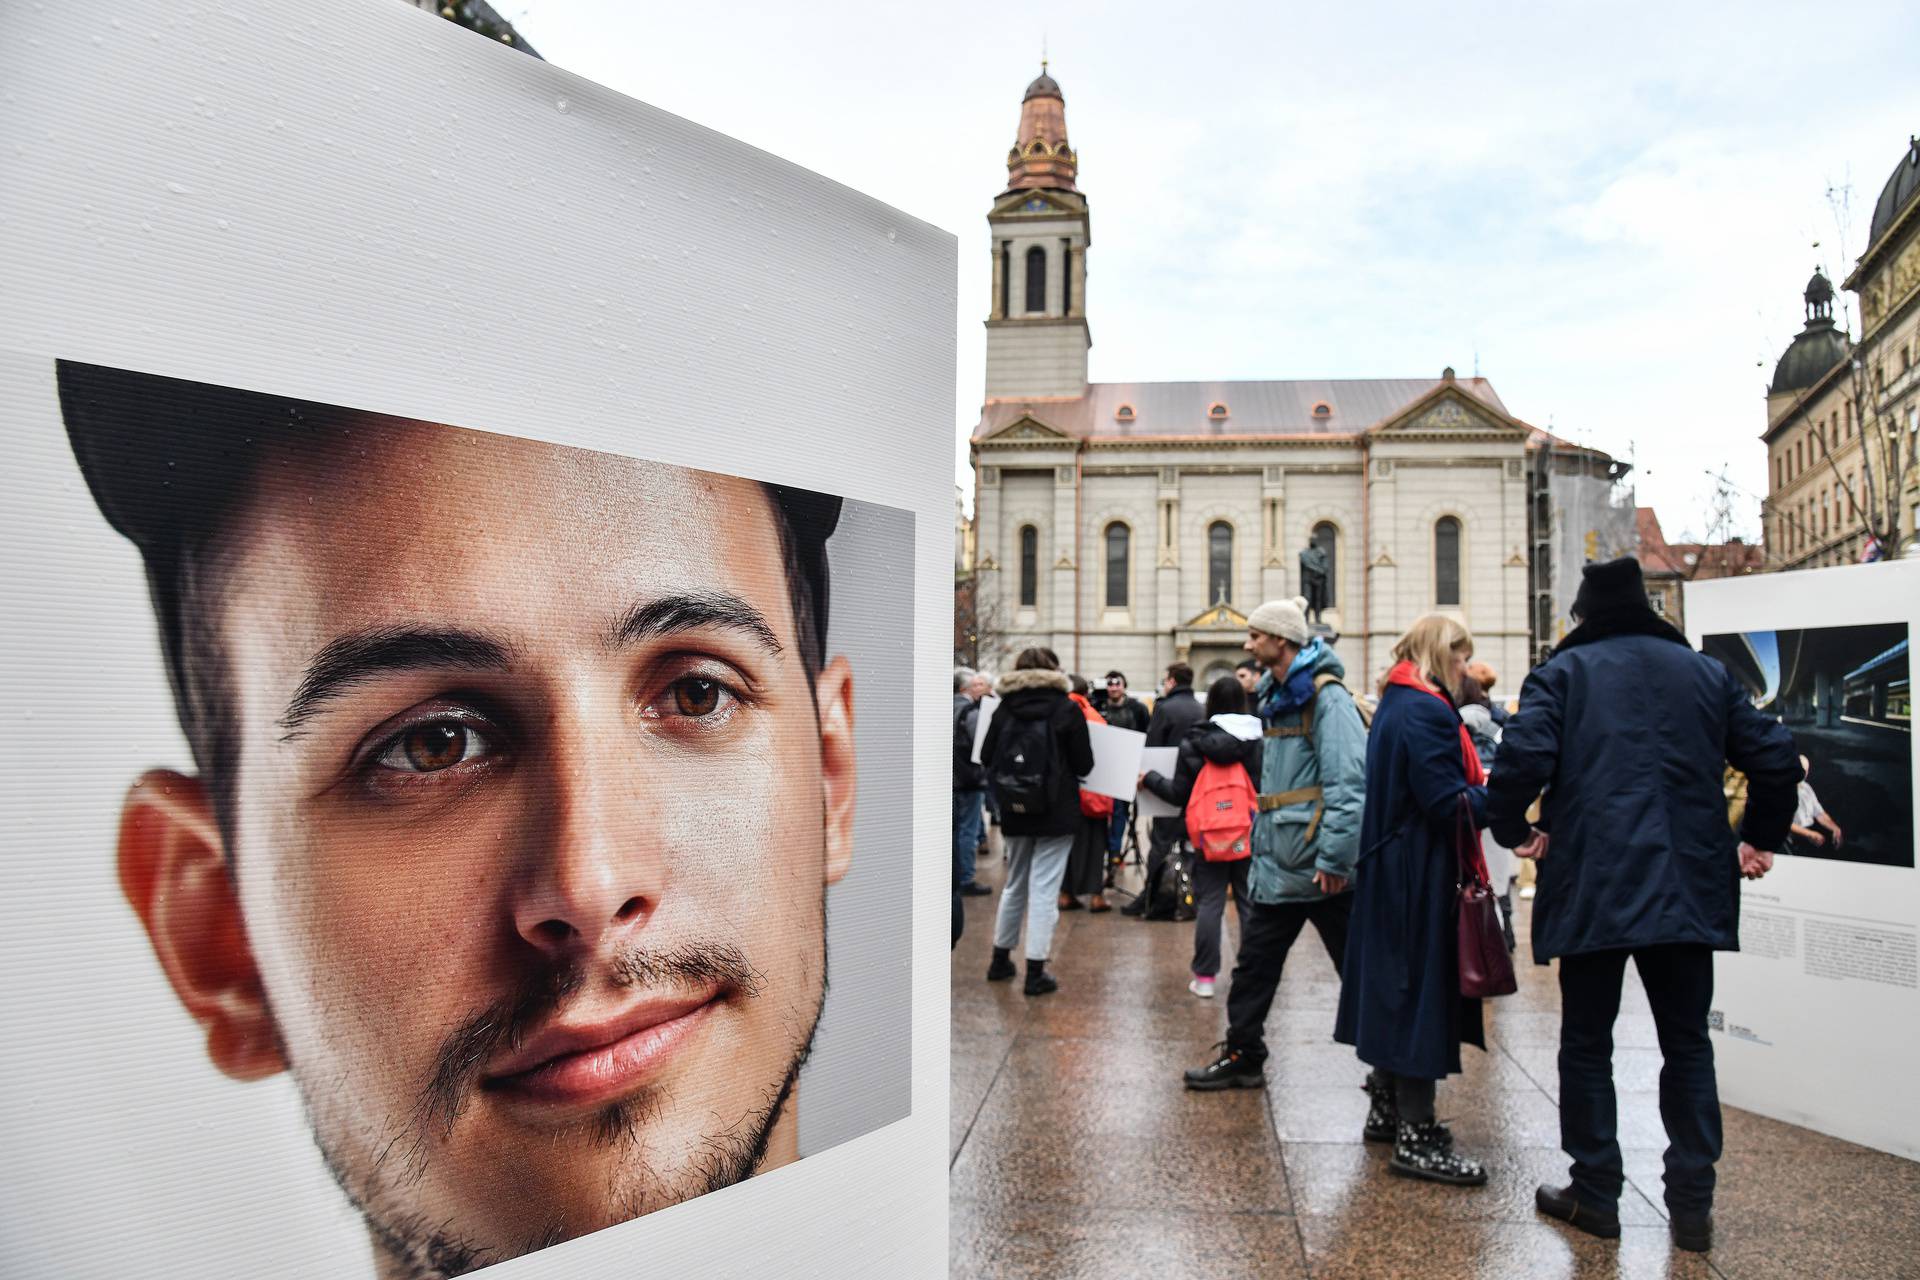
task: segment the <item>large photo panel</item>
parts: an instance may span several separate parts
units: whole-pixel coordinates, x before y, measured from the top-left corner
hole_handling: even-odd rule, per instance
[[[0,535],[7,561],[0,667],[1,892],[20,909],[5,934],[0,1273],[42,1276],[149,1275],[604,1275],[929,1274],[944,1266],[946,840],[940,751],[913,730],[946,713],[954,247],[951,237],[792,166],[388,0],[235,15],[129,0],[84,15],[53,5],[22,14],[19,47],[0,53],[17,177],[3,188]]]
[[[1805,764],[1790,835],[1765,879],[1741,884],[1740,951],[1718,955],[1710,1023],[1724,1095],[1742,1107],[1912,1159],[1920,1158],[1920,1105],[1906,1084],[1920,1052],[1920,879],[1916,879],[1910,642],[1920,618],[1920,563],[1901,561],[1688,584],[1685,613],[1692,639],[1730,669],[1758,709],[1789,728]],[[1736,816],[1744,797],[1737,776],[1729,775],[1729,814]]]

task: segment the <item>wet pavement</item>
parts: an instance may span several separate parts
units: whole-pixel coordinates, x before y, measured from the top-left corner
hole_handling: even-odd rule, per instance
[[[1339,985],[1311,927],[1296,942],[1269,1025],[1268,1088],[1197,1095],[1182,1088],[1180,1071],[1203,1062],[1224,1033],[1225,999],[1237,928],[1229,908],[1227,963],[1212,1001],[1186,991],[1193,926],[1067,912],[1053,944],[1058,993],[1028,999],[1019,984],[985,982],[996,897],[967,898],[967,931],[952,959],[951,1274],[956,1277],[1344,1277],[1547,1278],[1560,1277],[1920,1277],[1920,1165],[1727,1106],[1712,1254],[1687,1254],[1670,1246],[1660,1191],[1662,1132],[1656,1093],[1660,1060],[1645,997],[1630,969],[1616,1033],[1615,1075],[1629,1184],[1621,1202],[1622,1239],[1603,1242],[1536,1215],[1532,1193],[1541,1181],[1565,1182],[1556,1108],[1558,996],[1552,969],[1533,966],[1522,936],[1519,993],[1488,1004],[1488,1052],[1465,1048],[1465,1074],[1441,1083],[1437,1108],[1463,1150],[1488,1164],[1490,1184],[1477,1190],[1445,1187],[1390,1176],[1385,1148],[1361,1142],[1365,1067],[1330,1037]],[[1001,863],[983,858],[980,880],[998,885]]]

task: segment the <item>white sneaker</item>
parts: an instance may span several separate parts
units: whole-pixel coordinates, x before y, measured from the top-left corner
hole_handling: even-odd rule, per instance
[[[1214,979],[1195,977],[1189,982],[1189,989],[1192,994],[1203,999],[1211,999],[1214,995]]]

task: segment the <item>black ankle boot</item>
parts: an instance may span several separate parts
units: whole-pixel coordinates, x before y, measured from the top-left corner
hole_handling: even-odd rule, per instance
[[[1710,1212],[1684,1212],[1670,1209],[1670,1230],[1673,1243],[1681,1249],[1702,1253],[1710,1251],[1712,1246],[1712,1224]]]
[[[1622,1233],[1617,1211],[1598,1209],[1579,1200],[1572,1186],[1558,1187],[1543,1184],[1536,1190],[1536,1207],[1540,1212],[1563,1221],[1591,1235],[1605,1239],[1618,1239]]]
[[[1009,948],[994,947],[986,977],[988,981],[1003,981],[1013,978],[1017,971],[1011,959]]]
[[[1485,1185],[1487,1172],[1480,1163],[1453,1151],[1450,1133],[1435,1121],[1412,1123],[1402,1118],[1397,1127],[1395,1145],[1389,1168],[1393,1174],[1454,1185],[1471,1186]]]
[[[1036,996],[1048,994],[1058,990],[1058,981],[1045,971],[1045,960],[1028,959],[1027,968],[1023,991],[1026,996]]]
[[[1396,1139],[1399,1116],[1394,1086],[1391,1077],[1376,1071],[1369,1074],[1365,1087],[1370,1099],[1370,1105],[1363,1131],[1364,1141],[1379,1143],[1392,1143]]]

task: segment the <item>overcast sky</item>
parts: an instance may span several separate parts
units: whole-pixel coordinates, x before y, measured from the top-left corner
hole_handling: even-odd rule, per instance
[[[956,477],[972,493],[964,440],[979,416],[990,277],[986,210],[1003,186],[1022,93],[1047,45],[1093,216],[1087,295],[1094,381],[1427,376],[1479,366],[1516,416],[1635,461],[1640,502],[1656,506],[1670,537],[1705,528],[1715,468],[1753,495],[1737,511],[1742,532],[1758,533],[1765,381],[1802,320],[1800,292],[1816,263],[1840,280],[1862,250],[1873,201],[1920,122],[1920,4],[1577,5],[1213,5],[1193,19],[1163,4],[931,6],[763,3],[644,6],[625,0],[494,0],[549,61],[846,183],[959,237]],[[1827,191],[1850,186],[1851,219],[1836,219]]]

